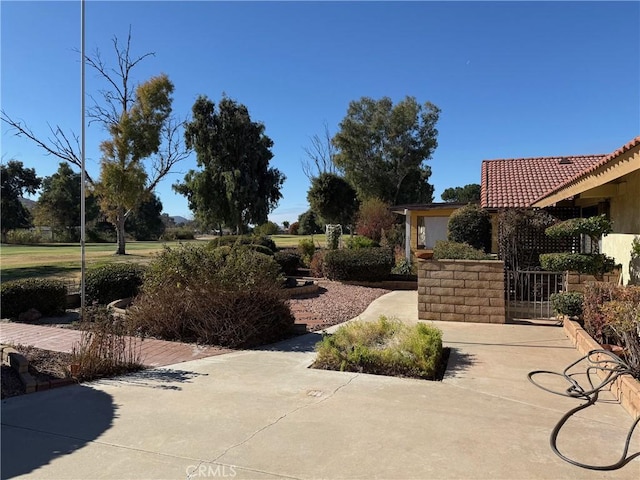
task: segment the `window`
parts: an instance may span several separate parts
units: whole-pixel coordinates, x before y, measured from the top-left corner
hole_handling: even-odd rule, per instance
[[[449,217],[420,216],[418,217],[417,232],[417,249],[433,249],[437,240],[447,240],[448,229],[447,231]]]

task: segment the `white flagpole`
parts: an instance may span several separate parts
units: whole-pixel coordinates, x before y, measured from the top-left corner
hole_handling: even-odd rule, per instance
[[[85,273],[86,268],[85,261],[85,188],[86,181],[85,162],[85,0],[81,0],[81,124],[81,216],[81,313],[81,319],[85,320]]]

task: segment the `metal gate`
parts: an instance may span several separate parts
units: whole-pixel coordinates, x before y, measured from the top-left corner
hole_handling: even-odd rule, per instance
[[[554,317],[553,309],[549,299],[552,294],[565,291],[566,274],[562,272],[530,271],[517,271],[505,270],[506,316],[508,320],[517,319],[548,319]]]

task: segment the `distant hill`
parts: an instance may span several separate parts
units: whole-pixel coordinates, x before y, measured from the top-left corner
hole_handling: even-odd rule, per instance
[[[32,210],[35,206],[37,202],[26,198],[20,198],[20,202],[21,202],[23,206],[29,210]]]
[[[184,224],[185,223],[189,222],[189,220],[181,216],[170,216],[174,221],[176,225]]]

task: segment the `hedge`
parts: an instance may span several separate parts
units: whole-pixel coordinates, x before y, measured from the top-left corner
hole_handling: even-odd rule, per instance
[[[455,259],[476,260],[485,260],[493,258],[481,250],[476,249],[469,244],[450,241],[436,241],[433,251],[433,258],[437,260],[446,259],[451,260]]]
[[[574,271],[586,274],[593,275],[597,277],[614,270],[616,266],[615,260],[603,254],[569,253],[549,253],[540,255],[540,263],[543,269],[547,271]]]
[[[243,235],[226,235],[224,236],[216,237],[209,242],[209,246],[213,248],[224,246],[251,245],[260,245],[269,249],[273,252],[278,251],[275,242],[271,239],[265,236]]]
[[[298,268],[301,264],[301,256],[295,251],[280,250],[274,254],[274,259],[280,266],[284,274],[288,276],[292,276],[296,274]]]
[[[324,272],[327,278],[334,280],[382,281],[387,278],[395,264],[393,252],[389,249],[385,248],[368,248],[351,250],[347,249],[339,250],[332,250],[327,252],[324,257]]]
[[[131,263],[112,263],[96,267],[88,270],[85,280],[85,294],[88,302],[95,302],[101,304],[106,304],[118,299],[137,296],[139,288],[142,284],[145,270],[144,266]]]
[[[3,318],[17,318],[19,314],[27,311],[32,308],[37,310],[44,316],[64,313],[66,306],[67,287],[61,282],[56,280],[33,278],[4,282],[0,287],[0,301]]]

